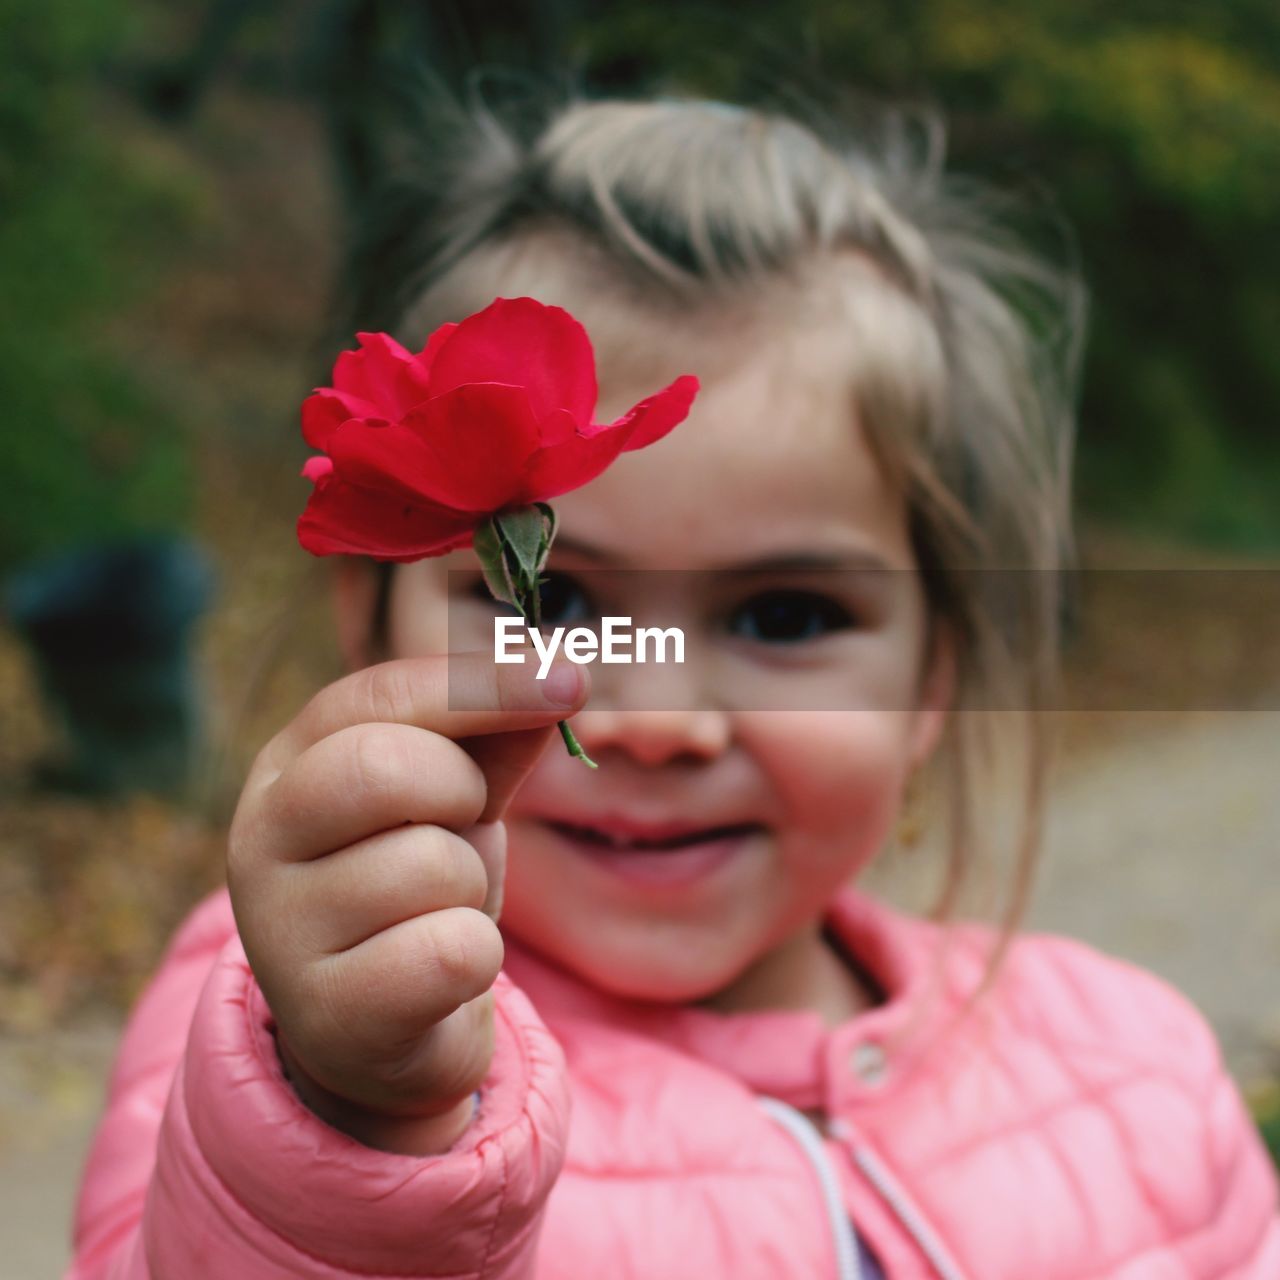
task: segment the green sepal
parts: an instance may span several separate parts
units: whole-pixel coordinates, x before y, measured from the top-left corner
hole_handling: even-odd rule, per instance
[[[539,575],[547,560],[557,526],[555,511],[547,504],[540,502],[518,510],[492,516],[474,530],[473,543],[486,583],[495,599],[513,605],[533,627],[540,627],[540,587],[543,580]],[[585,753],[566,721],[557,724],[569,754],[593,769],[598,766]]]
[[[504,549],[505,572],[516,598],[515,602],[524,617],[536,627],[540,627],[540,572],[547,560],[556,525],[556,516],[548,504],[537,503],[526,507],[496,515],[491,519]]]
[[[514,555],[518,573],[513,575],[534,582],[545,562],[550,545],[550,531],[554,531],[554,515],[548,520],[546,504],[537,504],[512,511],[498,514],[494,519],[502,536]]]
[[[557,531],[557,517],[552,507],[546,503],[539,502],[535,504],[536,509],[542,513],[544,520],[538,560],[539,571],[546,563],[552,543]]]
[[[490,518],[476,528],[473,538],[473,547],[478,557],[486,584],[496,600],[513,605],[526,617],[516,583],[512,578],[506,545],[494,518]]]

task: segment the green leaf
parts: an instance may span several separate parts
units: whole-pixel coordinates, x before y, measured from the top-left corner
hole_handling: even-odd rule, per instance
[[[495,599],[512,605],[524,612],[516,585],[512,578],[507,557],[506,546],[493,519],[489,519],[476,528],[473,539],[473,546],[481,565],[485,581]]]

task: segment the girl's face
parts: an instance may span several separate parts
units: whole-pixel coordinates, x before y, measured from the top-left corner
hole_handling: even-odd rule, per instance
[[[950,692],[949,651],[925,669],[927,614],[902,499],[883,481],[853,415],[834,338],[794,333],[730,350],[722,337],[714,351],[658,336],[673,353],[642,371],[601,362],[598,421],[608,421],[682,371],[698,373],[703,387],[688,418],[658,444],[622,456],[597,480],[554,501],[560,529],[550,557],[552,624],[586,622],[592,613],[642,617],[656,592],[686,631],[685,667],[592,666],[593,695],[572,728],[599,770],[589,771],[554,738],[508,809],[509,854],[502,919],[503,930],[604,990],[639,1000],[692,1001],[727,992],[743,974],[818,941],[821,918],[834,894],[872,860],[892,829],[907,778],[938,741]],[[493,613],[470,550],[396,567],[388,637],[394,657],[442,652],[468,627],[477,647],[491,642]],[[608,575],[615,568],[701,571]]]

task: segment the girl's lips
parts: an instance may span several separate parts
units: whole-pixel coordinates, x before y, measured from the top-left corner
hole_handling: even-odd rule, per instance
[[[693,883],[731,861],[750,839],[764,830],[759,823],[744,823],[712,828],[688,829],[665,835],[650,834],[640,835],[626,834],[616,829],[603,829],[549,820],[545,824],[571,850],[632,884],[676,887]]]

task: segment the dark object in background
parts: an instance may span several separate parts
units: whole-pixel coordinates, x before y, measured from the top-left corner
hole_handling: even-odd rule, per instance
[[[110,794],[141,790],[173,795],[187,787],[203,730],[202,702],[189,651],[189,631],[213,599],[217,578],[211,561],[200,546],[190,540],[154,537],[72,550],[30,563],[8,577],[3,592],[5,614],[33,652],[44,698],[67,732],[69,755],[38,763],[32,781],[38,786],[87,794]]]

